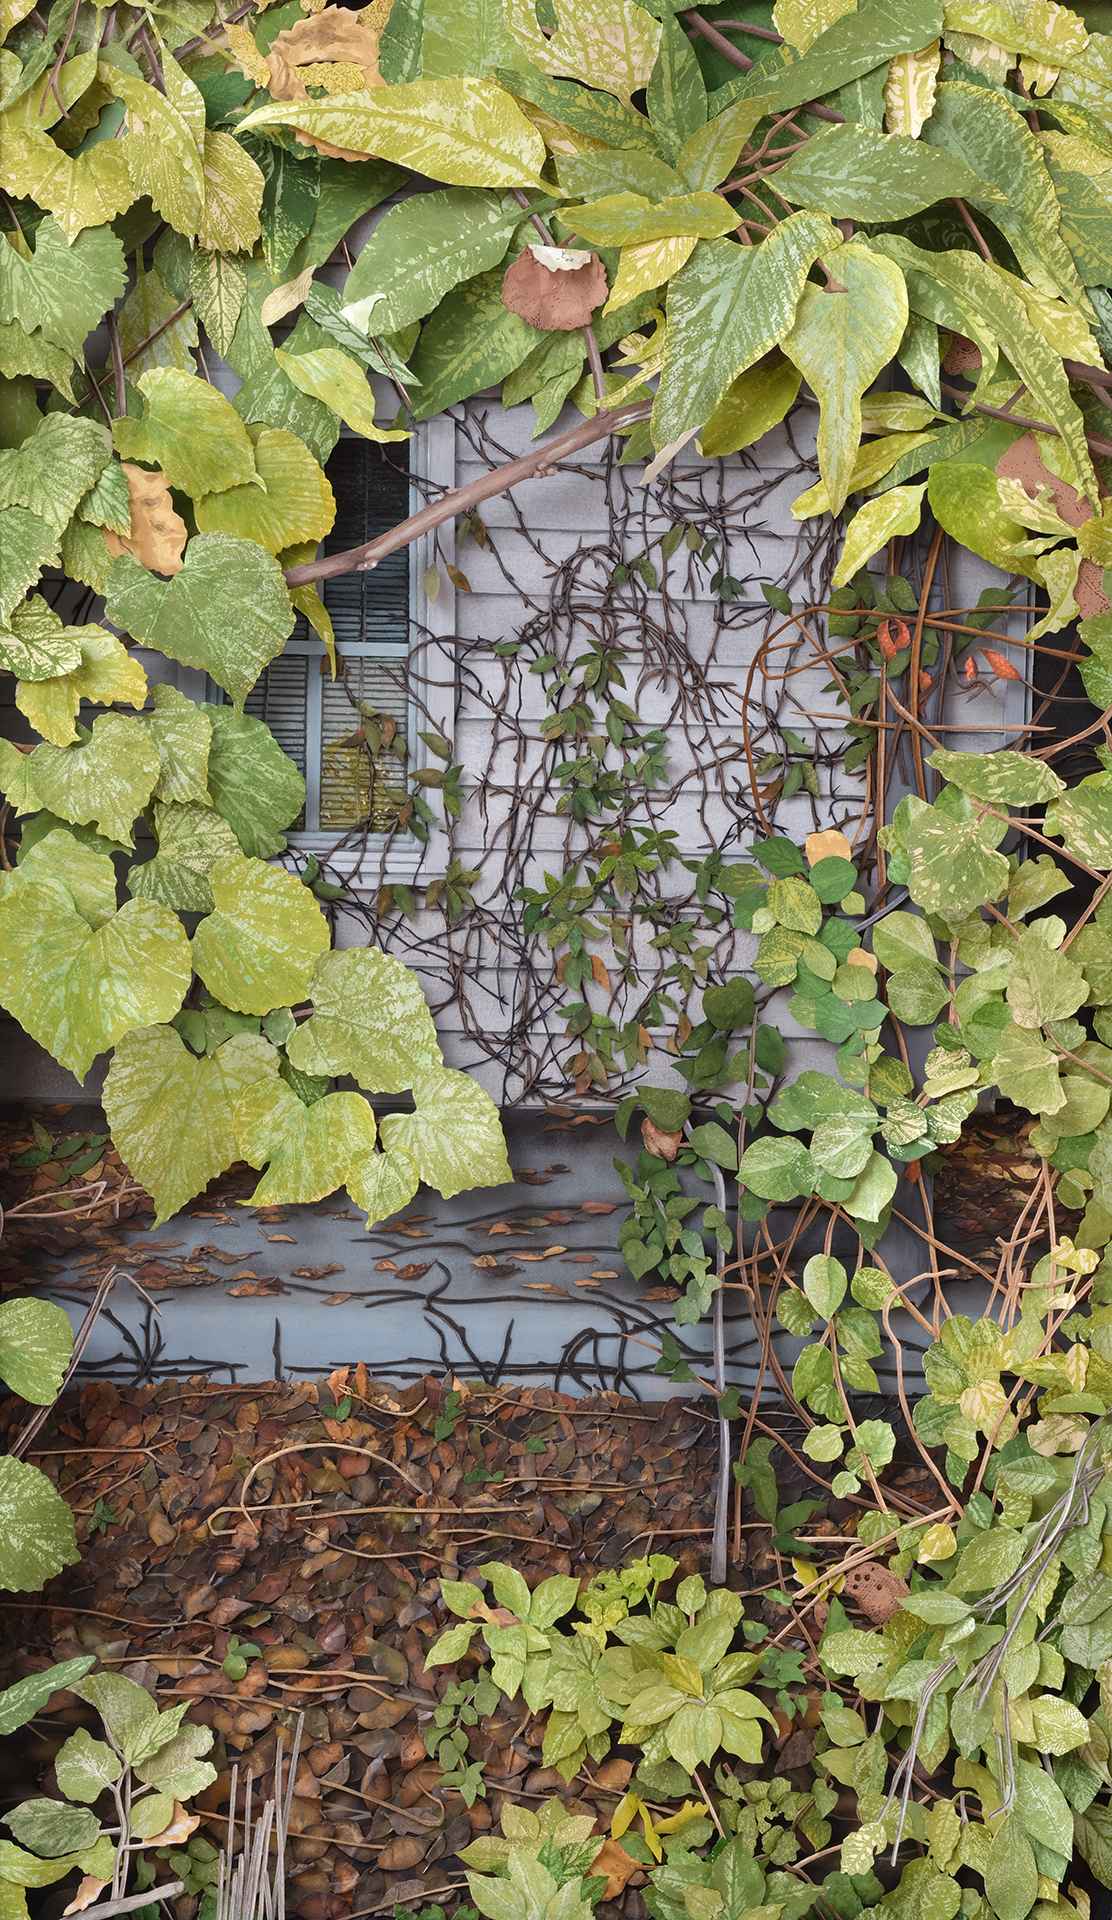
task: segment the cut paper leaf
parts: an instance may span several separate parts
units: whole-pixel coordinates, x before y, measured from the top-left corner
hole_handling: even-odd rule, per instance
[[[821,403],[817,458],[833,512],[840,512],[846,498],[861,436],[861,396],[897,350],[906,326],[909,308],[903,276],[894,263],[852,241],[825,260],[837,284],[825,290],[810,284],[803,288],[794,327],[781,344],[786,355],[798,367]]]
[[[332,529],[337,507],[330,484],[306,445],[296,436],[274,428],[251,426],[247,429],[254,446],[256,472],[265,483],[265,494],[256,484],[237,486],[206,495],[196,503],[196,524],[202,532],[219,532],[256,542],[273,554],[300,541],[320,542]]]
[[[0,324],[0,373],[10,380],[23,376],[48,382],[59,389],[72,403],[75,399],[72,386],[73,362],[72,355],[46,341],[40,329],[28,334],[17,322]]]
[[[82,1081],[95,1056],[111,1047],[132,1027],[170,1018],[179,1009],[191,979],[188,942],[178,917],[147,901],[133,900],[103,925],[93,929],[76,909],[66,907],[55,890],[27,882],[7,892],[0,904],[0,999],[32,1036]]]
[[[241,129],[289,125],[336,146],[390,160],[446,184],[482,187],[530,187],[544,191],[539,172],[545,161],[545,146],[510,94],[491,79],[436,78],[334,96],[328,100],[273,104],[257,109],[240,123]]]
[[[157,1204],[156,1226],[175,1213],[240,1156],[232,1118],[241,1097],[254,1082],[277,1077],[280,1055],[260,1035],[236,1033],[208,1056],[197,1059],[171,1027],[159,1024],[126,1034],[117,1047],[104,1088],[104,1107],[115,1143],[133,1176],[142,1182]]]
[[[736,212],[721,196],[705,192],[669,197],[655,203],[638,194],[616,193],[588,204],[560,209],[560,216],[593,246],[639,246],[679,236],[713,239],[731,231],[737,224]]]
[[[18,448],[0,449],[0,508],[21,505],[61,533],[76,507],[109,462],[110,450],[106,430],[95,422],[68,418],[63,412],[43,416],[36,429]]]
[[[190,255],[190,290],[193,296],[195,310],[206,333],[219,353],[226,355],[232,344],[247,288],[247,277],[244,265],[236,256],[201,244]],[[236,144],[238,153],[245,151]]]
[[[56,564],[60,556],[58,535],[42,518],[22,507],[11,507],[0,511],[0,619],[7,628],[14,609],[23,598],[27,590],[37,579],[44,565]]]
[[[205,187],[201,158],[192,129],[170,97],[123,68],[102,59],[99,74],[115,96],[123,100],[127,109],[129,130],[125,151],[136,196],[148,196],[170,226],[190,239],[197,233],[204,215]],[[173,61],[169,61],[165,70],[168,84]]]
[[[847,123],[808,141],[782,165],[776,176],[776,188],[792,204],[828,213],[831,218],[870,222],[891,222],[907,218],[939,201],[955,197],[980,198],[988,211],[1002,197],[959,158],[896,131],[885,135],[866,127]]]
[[[766,111],[771,95],[763,94],[736,102],[695,130],[680,149],[675,162],[676,169],[688,186],[697,191],[712,191],[730,176],[743,146]]]
[[[701,242],[670,286],[666,356],[653,416],[653,444],[667,445],[711,416],[733,380],[767,352],[792,326],[798,301],[814,259],[841,247],[840,235],[828,219],[810,212],[788,216],[759,247],[743,248],[725,240]]]
[[[161,366],[178,368],[192,376],[195,372],[193,353],[198,343],[197,322],[191,309],[181,313],[167,325],[181,304],[167,289],[157,271],[153,269],[140,273],[117,318],[119,344],[135,378],[152,368]]]
[[[51,213],[70,243],[85,229],[100,228],[130,206],[136,195],[123,143],[106,140],[75,156],[67,153],[43,132],[35,127],[2,131],[4,184],[8,191],[36,202]]]
[[[1077,857],[1105,869],[1112,867],[1112,794],[1100,787],[1083,784],[1057,799],[1047,810],[1045,825],[1047,834],[1062,838],[1065,848]]]
[[[91,823],[109,838],[131,847],[133,821],[146,804],[159,774],[158,755],[140,720],[107,713],[96,717],[89,738],[77,746],[61,748],[45,742],[24,759],[23,790],[16,799],[9,784],[6,789],[19,814],[44,806],[61,819],[81,825]]]
[[[697,243],[695,234],[681,234],[672,237],[643,244],[623,246],[618,270],[603,312],[607,314],[617,311],[641,294],[661,286],[682,268]]]
[[[201,533],[190,540],[182,568],[168,582],[155,577],[128,553],[118,558],[111,568],[106,595],[108,618],[139,641],[209,674],[230,694],[238,710],[266,664],[279,653],[294,624],[294,615],[279,566],[256,543],[221,533]]]
[[[159,849],[153,860],[129,869],[128,887],[134,897],[143,897],[180,912],[212,913],[215,903],[209,876],[217,862],[240,855],[240,847],[230,825],[216,810],[196,802],[166,803],[153,801],[152,822]]]
[[[417,976],[392,957],[373,947],[327,953],[317,965],[308,990],[315,1009],[312,1019],[300,1025],[286,1047],[291,1063],[304,1073],[325,1077],[350,1073],[365,1091],[393,1094],[403,1092],[444,1066],[433,1023]]]
[[[32,882],[55,891],[67,906],[71,906],[95,929],[111,919],[116,910],[116,876],[111,860],[103,853],[66,829],[55,827],[29,845],[26,831],[18,855],[18,864],[14,872],[4,876],[4,891],[9,892],[23,883]]]
[[[305,805],[305,780],[292,760],[284,753],[263,720],[236,712],[228,706],[204,705],[201,711],[212,727],[206,778],[213,807],[229,821],[245,855],[267,860],[285,849],[286,841],[282,830],[295,821]]]
[[[1012,953],[1006,999],[1014,1020],[1021,1027],[1038,1029],[1046,1022],[1065,1019],[1083,1005],[1088,995],[1088,985],[1081,967],[1074,963],[1067,954],[1051,950],[1035,931],[1022,930]]]
[[[140,376],[138,383],[144,402],[142,418],[120,418],[113,423],[114,442],[122,458],[161,468],[168,483],[199,500],[204,494],[244,484],[258,484],[253,449],[244,424],[229,401],[212,385],[179,369],[157,367]]]
[[[157,749],[160,760],[160,775],[153,791],[155,799],[180,802],[197,801],[209,805],[210,797],[207,787],[207,768],[213,726],[207,714],[176,689],[164,683],[156,683],[151,690],[155,711],[144,716],[144,723]]]
[[[6,240],[0,251],[0,322],[17,321],[28,333],[40,328],[45,340],[66,350],[75,359],[80,356],[86,339],[123,291],[126,279],[123,246],[109,225],[86,229],[70,245],[60,225],[48,215],[37,227],[34,254],[25,258]]]
[[[842,553],[833,577],[834,587],[840,587],[853,577],[890,539],[909,535],[919,527],[923,498],[928,486],[925,481],[920,484],[893,488],[874,499],[867,501],[854,516],[848,531]]]
[[[193,944],[193,965],[209,990],[221,1004],[236,1011],[261,1015],[281,1005],[294,1006],[307,997],[308,983],[316,962],[330,944],[329,927],[310,890],[292,875],[259,861],[232,856],[214,865],[209,876],[216,908],[198,927]]]
[[[929,763],[946,782],[951,782],[973,798],[998,805],[1023,807],[1051,802],[1064,792],[1064,782],[1045,762],[1015,751],[1000,749],[984,755],[940,750],[929,755]]]
[[[108,528],[122,535],[128,535],[131,525],[131,506],[127,480],[122,466],[114,459],[110,459],[95,482],[78,503],[75,512],[78,518],[90,524]]]
[[[993,1074],[1001,1094],[1030,1111],[1050,1116],[1056,1113],[1066,1104],[1066,1092],[1059,1076],[1057,1057],[1037,1033],[1019,1024],[1003,1028],[992,1064]]]
[[[167,577],[179,571],[188,535],[186,524],[174,508],[165,475],[159,470],[149,471],[130,462],[123,462],[120,470],[126,483],[130,506],[130,530],[125,532],[109,528],[104,535],[108,551],[115,557],[129,552],[147,568]]]
[[[910,891],[916,904],[953,922],[961,919],[987,901],[997,900],[1006,892],[1010,877],[1007,859],[985,843],[982,826],[975,820],[960,821],[929,808],[914,817],[907,833],[907,847],[911,858]]]
[[[0,1377],[12,1392],[35,1405],[50,1405],[60,1392],[65,1372],[73,1353],[73,1331],[64,1310],[52,1302],[35,1298],[8,1299],[0,1304]],[[73,1844],[92,1844],[90,1840]],[[57,1852],[69,1850],[63,1846]]]
[[[345,1185],[352,1198],[367,1213],[366,1228],[370,1227],[407,1205],[418,1190],[419,1178],[415,1164],[407,1153],[397,1150],[385,1152],[373,1152],[363,1161],[350,1167]]]
[[[105,706],[114,703],[142,708],[148,693],[146,676],[140,662],[129,654],[120,641],[101,627],[64,628],[45,601],[38,599],[30,603],[26,615],[18,609],[13,622],[18,638],[26,632],[41,641],[53,630],[77,638],[81,656],[77,665],[54,677],[20,682],[16,690],[16,705],[40,734],[58,746],[67,746],[79,738],[74,722],[82,699]]]
[[[706,458],[722,457],[754,444],[783,420],[798,396],[801,380],[800,372],[782,355],[774,353],[733,381],[700,433],[699,443]]]
[[[0,633],[0,666],[24,681],[46,681],[73,670],[81,661],[81,635],[86,629],[65,627],[41,597],[37,596],[31,601],[22,603],[15,609],[11,629]]]
[[[410,1155],[421,1179],[447,1198],[476,1187],[495,1186],[512,1182],[498,1110],[490,1098],[467,1073],[445,1068],[414,1084],[414,1114],[391,1114],[382,1118],[381,1135],[384,1149]]]
[[[936,39],[917,51],[896,56],[890,62],[884,86],[885,119],[888,132],[917,138],[933,108],[938,74],[941,58],[940,41]]]
[[[376,1141],[375,1113],[362,1095],[349,1092],[327,1094],[307,1108],[283,1081],[271,1080],[251,1086],[242,1097],[235,1113],[240,1152],[252,1165],[268,1168],[252,1196],[254,1204],[309,1204],[345,1185],[349,1171],[368,1160]]]
[[[275,359],[287,376],[300,391],[321,402],[337,413],[352,430],[373,441],[386,442],[408,439],[409,435],[403,430],[383,430],[374,424],[374,397],[366,374],[341,348],[321,348],[311,352],[299,354],[276,350]]]

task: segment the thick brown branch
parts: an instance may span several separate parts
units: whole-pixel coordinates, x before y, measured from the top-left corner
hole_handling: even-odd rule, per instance
[[[471,514],[482,502],[528,479],[546,477],[556,463],[624,427],[650,418],[652,402],[648,401],[598,414],[548,445],[500,467],[461,488],[454,489],[366,545],[286,570],[285,583],[291,587],[360,570],[370,570],[381,560],[456,516]]]
[[[972,399],[970,394],[945,382],[941,382],[941,391],[967,405],[972,404],[974,410],[994,418],[1002,419],[1012,424],[1061,438],[1060,430],[1052,425]],[[1091,452],[1104,456],[1112,456],[1112,440],[1096,434],[1086,433],[1085,438]]]

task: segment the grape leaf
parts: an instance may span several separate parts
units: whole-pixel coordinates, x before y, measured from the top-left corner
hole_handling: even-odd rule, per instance
[[[318,1200],[344,1184],[349,1170],[365,1161],[373,1150],[377,1132],[373,1110],[363,1096],[351,1092],[327,1094],[307,1108],[282,1081],[270,1081],[248,1088],[236,1108],[236,1127],[241,1153],[252,1165],[268,1167],[253,1196],[255,1203],[303,1204]]]
[[[159,850],[153,860],[130,868],[127,884],[133,896],[147,898],[181,912],[211,913],[215,904],[209,877],[215,864],[241,852],[233,830],[216,810],[193,801],[185,803],[165,803],[155,800],[152,807],[153,824]]]
[[[155,711],[142,717],[160,757],[160,774],[153,791],[155,799],[181,802],[196,801],[211,804],[206,778],[213,729],[209,714],[172,686],[158,681],[151,690]]]
[[[116,912],[116,877],[111,858],[65,828],[53,827],[36,840],[29,840],[29,829],[25,830],[15,871],[4,876],[4,893],[9,892],[25,882],[32,882],[55,891],[66,904],[73,907],[93,929],[103,924]]]
[[[72,670],[80,664],[82,653],[80,635],[86,629],[66,628],[40,596],[29,602],[24,602],[15,608],[10,630],[0,632],[0,666],[25,681],[45,681]]]
[[[212,727],[207,773],[211,802],[233,828],[244,854],[267,860],[283,850],[286,844],[282,830],[298,817],[305,803],[305,780],[291,759],[284,753],[263,720],[235,712],[231,707],[206,704],[201,710]]]
[[[0,249],[0,322],[16,321],[29,332],[40,328],[45,339],[78,359],[86,339],[125,288],[124,247],[109,225],[86,229],[70,244],[56,220],[49,215],[36,229],[34,257],[26,261],[7,241]]]
[[[122,715],[107,714],[96,717],[90,735],[78,745],[62,748],[44,742],[25,760],[19,798],[7,787],[8,795],[20,814],[44,805],[60,818],[79,824],[92,823],[109,838],[132,846],[132,824],[149,797],[159,773],[158,755],[141,722]]]
[[[408,1153],[396,1149],[385,1152],[373,1152],[364,1160],[349,1168],[346,1180],[347,1189],[353,1199],[367,1214],[367,1229],[407,1204],[417,1192],[419,1179],[416,1167]]]
[[[305,443],[291,433],[256,425],[246,429],[254,447],[256,471],[266,484],[265,494],[256,484],[235,486],[206,495],[196,503],[196,526],[203,532],[217,531],[258,543],[272,554],[303,540],[318,544],[331,530],[337,509],[331,486]]]
[[[217,863],[209,873],[216,908],[198,927],[193,944],[194,967],[211,993],[225,1006],[238,1011],[262,1015],[278,1005],[295,1005],[305,998],[314,964],[330,944],[329,927],[310,890],[292,875],[261,862],[234,855]]]
[[[214,386],[177,368],[156,367],[141,375],[138,382],[144,401],[142,418],[120,418],[113,423],[113,436],[122,458],[160,467],[170,485],[178,487],[195,499],[214,491],[246,484],[259,484],[251,442],[238,412]]]
[[[16,704],[39,733],[58,746],[66,746],[78,739],[75,721],[81,700],[107,705],[117,702],[141,709],[148,695],[147,681],[143,668],[116,637],[97,625],[66,629],[43,600],[32,602],[26,616],[18,609],[13,623],[19,638],[27,631],[40,643],[55,630],[66,637],[76,638],[81,649],[78,665],[48,679],[21,680],[16,690]]]
[[[18,448],[0,449],[0,508],[19,504],[61,532],[81,498],[92,487],[111,457],[106,430],[95,422],[69,418],[64,414],[48,414]]]
[[[0,618],[7,627],[14,609],[23,598],[28,587],[36,581],[44,565],[56,564],[59,558],[58,534],[39,516],[21,507],[11,507],[0,511]]]
[[[72,385],[73,361],[69,353],[47,341],[39,328],[27,333],[16,321],[0,325],[0,371],[8,380],[28,375],[35,380],[45,380],[60,390],[72,403],[75,399]]]
[[[304,1072],[321,1076],[351,1074],[362,1088],[370,1092],[400,1093],[444,1066],[433,1024],[416,974],[376,947],[326,953],[317,965],[309,986],[315,1014],[293,1034],[287,1049],[290,1062]]]
[[[103,1102],[113,1138],[130,1171],[151,1193],[157,1204],[156,1225],[167,1219],[240,1156],[233,1121],[236,1104],[251,1084],[277,1076],[280,1055],[260,1035],[237,1033],[204,1058],[196,1058],[170,1026],[147,1026],[127,1034],[118,1045],[105,1083]]]
[[[385,1115],[381,1125],[382,1145],[389,1151],[405,1152],[412,1158],[420,1178],[447,1198],[476,1187],[502,1185],[512,1181],[497,1106],[467,1073],[445,1068],[414,1084],[415,1113]]]
[[[205,209],[205,184],[201,158],[193,131],[174,101],[141,79],[104,59],[101,69],[105,83],[116,97],[124,101],[128,111],[129,133],[124,145],[135,194],[148,197],[174,229],[191,239],[199,230]],[[164,70],[169,88],[175,63],[167,59]],[[192,94],[198,90],[187,82]]]
[[[107,591],[108,618],[138,639],[188,666],[203,668],[230,693],[238,710],[265,665],[279,652],[295,621],[279,566],[257,544],[222,533],[203,533],[189,540],[182,569],[166,582],[152,575],[130,554],[122,555],[111,568]]]
[[[198,342],[197,324],[192,310],[181,314],[169,326],[165,325],[181,304],[166,287],[154,268],[148,272],[140,272],[132,290],[120,311],[117,322],[121,351],[127,358],[134,378],[156,366],[174,367],[195,375],[193,352]],[[157,331],[158,337],[145,344]]]
[[[80,1561],[71,1509],[40,1469],[12,1456],[0,1457],[0,1588],[18,1592],[38,1590],[65,1567]],[[36,1876],[25,1881],[17,1872],[7,1874],[19,1884],[48,1884],[69,1870],[70,1861],[44,1861],[23,1854]],[[20,1851],[8,1843],[3,1843],[13,1853]]]
[[[224,131],[205,128],[203,147],[204,206],[195,232],[200,248],[216,250],[209,258],[235,254],[251,248],[260,235],[260,211],[265,183],[261,170],[242,144]],[[224,350],[202,310],[201,318],[219,352]]]
[[[33,1404],[48,1405],[58,1396],[73,1350],[73,1332],[64,1310],[52,1302],[35,1298],[8,1299],[0,1304],[0,1376],[12,1392]]]

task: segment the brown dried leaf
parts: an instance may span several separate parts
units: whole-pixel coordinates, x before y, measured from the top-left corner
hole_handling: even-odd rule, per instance
[[[596,253],[543,246],[527,246],[505,274],[502,290],[503,304],[540,330],[559,331],[589,325],[594,311],[607,297],[608,288],[605,269]]]
[[[78,1889],[70,1903],[63,1910],[63,1917],[82,1911],[96,1900],[109,1882],[101,1880],[91,1875],[85,1875],[80,1882]]]
[[[166,576],[174,574],[183,566],[182,554],[188,537],[187,527],[174,508],[164,474],[159,470],[148,472],[126,461],[121,467],[127,482],[131,503],[131,533],[124,538],[105,528],[105,540],[114,558],[130,552],[150,569]]]
[[[624,1890],[630,1878],[640,1870],[640,1863],[631,1857],[618,1842],[611,1838],[606,1838],[590,1869],[592,1875],[605,1875],[607,1880],[604,1898],[608,1900],[617,1899]]]
[[[384,85],[379,72],[379,32],[346,9],[332,6],[316,16],[302,21],[277,35],[266,58],[269,91],[273,99],[295,101],[309,98],[307,88],[299,66],[317,68],[323,63],[338,63],[349,70],[339,78],[344,91],[356,90],[353,68],[362,71],[362,86],[371,87]],[[295,128],[297,142],[314,148],[327,156],[362,161],[367,157],[363,152],[340,148],[319,137]],[[314,72],[309,76],[314,84],[330,85],[330,77],[324,72]]]
[[[645,1116],[641,1125],[642,1138],[646,1150],[670,1163],[674,1162],[683,1138],[682,1129],[670,1130],[661,1129],[650,1117]]]

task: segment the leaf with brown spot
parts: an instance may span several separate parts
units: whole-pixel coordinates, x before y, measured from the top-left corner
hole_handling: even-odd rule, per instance
[[[105,528],[105,540],[114,558],[129,552],[150,570],[165,576],[176,574],[183,566],[182,554],[188,537],[187,525],[174,508],[165,475],[159,470],[147,471],[129,462],[121,464],[131,500],[131,533],[125,537]]]

